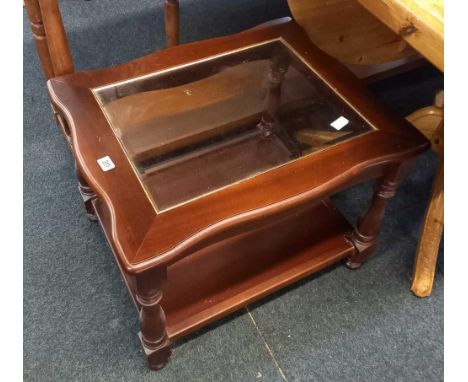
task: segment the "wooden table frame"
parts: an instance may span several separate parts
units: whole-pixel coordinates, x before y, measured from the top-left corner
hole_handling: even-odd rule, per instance
[[[96,213],[110,243],[139,313],[141,329],[140,338],[151,367],[159,370],[169,359],[171,342],[272,292],[345,257],[349,268],[356,269],[372,254],[387,201],[393,196],[402,177],[407,173],[414,157],[428,147],[428,141],[407,122],[389,114],[375,103],[363,85],[342,66],[313,46],[302,31],[289,19],[282,19],[237,35],[179,46],[112,68],[57,77],[48,82],[50,97],[72,148],[80,173],[96,196],[91,198],[92,213]],[[378,129],[304,158],[161,213],[154,211],[91,90],[107,84],[150,73],[279,38],[294,48],[311,68],[371,124]],[[246,243],[238,238],[255,233],[247,242],[251,250],[267,239],[270,228],[277,232],[292,227],[305,226],[294,219],[306,219],[315,213],[318,226],[313,233],[318,237],[332,236],[333,240],[302,254],[272,267],[270,276],[251,276],[233,288],[222,287],[209,279],[197,286],[218,297],[201,297],[195,305],[181,295],[183,286],[176,284],[188,279],[188,270],[195,268],[202,274],[211,263],[198,263],[199,256],[213,257],[216,251],[225,251],[232,244],[240,254]],[[371,179],[377,179],[375,193],[369,206],[353,231],[336,213],[327,200],[328,196],[353,184]],[[237,261],[238,267],[231,269],[232,277],[244,278],[248,267],[255,267],[285,255],[293,246],[281,251],[272,249],[252,264]],[[111,156],[117,169],[104,173],[95,161],[104,155]],[[301,230],[287,231],[292,244],[299,240]],[[293,219],[290,224],[279,224],[284,219]],[[230,256],[215,256],[221,262]],[[124,178],[126,187],[119,187]],[[258,192],[267,187],[268,193]],[[341,157],[340,162],[331,158]]]

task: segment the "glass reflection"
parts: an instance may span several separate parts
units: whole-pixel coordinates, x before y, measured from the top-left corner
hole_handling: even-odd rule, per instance
[[[95,89],[96,96],[114,131],[159,211],[167,209],[253,176],[366,132],[372,129],[292,52],[280,41],[273,41],[144,77]]]

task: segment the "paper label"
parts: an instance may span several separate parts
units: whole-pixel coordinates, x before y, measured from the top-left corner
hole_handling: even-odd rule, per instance
[[[109,156],[105,156],[97,160],[97,162],[101,168],[104,172],[111,170],[115,168],[115,165]]]
[[[331,126],[337,130],[340,130],[348,124],[350,122],[345,117],[341,116],[340,117],[331,123],[330,126]]]

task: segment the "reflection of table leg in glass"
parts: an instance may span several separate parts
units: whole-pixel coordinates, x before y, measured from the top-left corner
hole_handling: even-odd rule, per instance
[[[377,182],[374,194],[368,208],[365,212],[359,219],[356,228],[349,238],[353,243],[356,249],[355,254],[347,259],[346,266],[351,269],[357,269],[372,255],[376,245],[376,239],[378,234],[384,217],[385,207],[388,200],[394,196],[397,188],[402,177],[405,173],[406,166],[404,162],[403,164],[389,168],[387,175]]]
[[[257,125],[261,132],[262,138],[267,138],[275,133],[275,116],[281,103],[281,93],[282,83],[289,66],[289,61],[287,57],[283,55],[277,55],[271,59],[268,74],[268,91],[266,95],[264,111],[262,115],[260,123]]]

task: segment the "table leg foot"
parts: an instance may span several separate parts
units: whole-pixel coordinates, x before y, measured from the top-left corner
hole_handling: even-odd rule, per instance
[[[166,269],[162,268],[157,268],[146,271],[136,277],[136,300],[140,308],[140,328],[139,337],[149,365],[151,369],[158,370],[164,367],[168,362],[171,354],[170,341],[167,335],[166,328],[166,319],[165,314],[161,306],[162,295],[162,285],[166,278]]]
[[[359,223],[354,232],[350,235],[350,239],[356,249],[355,253],[346,260],[345,264],[349,269],[354,270],[359,269],[362,265],[373,253],[375,249],[378,230],[374,235],[364,236],[359,230]]]
[[[139,332],[138,335],[140,339],[144,352],[148,362],[149,367],[153,370],[159,370],[163,368],[169,361],[172,352],[170,346],[171,346],[170,342],[167,338],[164,342],[156,346],[155,348],[149,347],[145,341],[141,332]]]
[[[354,270],[358,269],[362,266],[362,262],[355,262],[350,259],[352,258],[347,258],[345,262],[345,266],[349,269]]]

